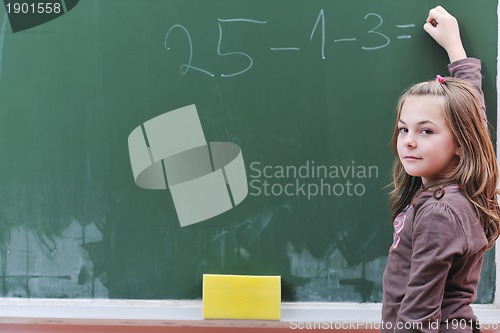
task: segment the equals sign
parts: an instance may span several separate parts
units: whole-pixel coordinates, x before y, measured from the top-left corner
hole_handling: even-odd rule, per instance
[[[399,25],[396,25],[397,28],[406,29],[411,28],[415,28],[416,25],[414,24],[403,24]],[[397,39],[410,39],[411,37],[411,35],[407,34],[397,35]]]

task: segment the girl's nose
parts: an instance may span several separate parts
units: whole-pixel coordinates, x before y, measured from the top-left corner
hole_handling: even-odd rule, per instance
[[[410,148],[415,148],[416,146],[416,141],[414,139],[413,135],[409,134],[405,135],[404,142],[405,147]]]

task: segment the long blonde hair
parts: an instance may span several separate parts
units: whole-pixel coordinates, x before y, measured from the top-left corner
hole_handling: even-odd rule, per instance
[[[443,107],[445,118],[461,151],[460,161],[454,170],[442,180],[431,183],[430,188],[441,188],[450,183],[457,183],[465,196],[476,209],[488,240],[488,248],[492,247],[499,236],[500,228],[500,209],[497,199],[499,192],[497,188],[498,178],[498,166],[495,153],[483,115],[484,111],[478,98],[474,87],[467,81],[455,78],[447,77],[443,83],[433,80],[416,84],[408,89],[400,98],[397,107],[397,118],[391,143],[393,152],[397,155],[397,141],[399,132],[397,124],[401,114],[401,110],[408,96],[443,96],[445,101]],[[394,218],[415,198],[422,189],[422,181],[420,177],[411,176],[405,172],[400,160],[396,157],[393,168],[393,189],[390,194],[391,210]]]

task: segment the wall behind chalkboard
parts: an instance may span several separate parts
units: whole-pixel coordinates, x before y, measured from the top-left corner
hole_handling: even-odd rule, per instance
[[[0,14],[0,153],[0,297],[124,298],[129,299],[200,299],[202,273],[275,274],[283,276],[283,300],[381,302],[381,279],[392,234],[386,200],[392,160],[389,144],[396,100],[404,87],[446,72],[447,56],[421,29],[428,11],[437,1],[287,0],[146,0],[87,0],[56,20],[19,33],[10,32],[4,12]],[[181,229],[169,191],[147,191],[134,185],[126,139],[133,129],[157,115],[195,103],[207,139],[232,142],[241,147],[248,177],[249,195],[241,204],[226,213]],[[490,122],[496,124],[497,1],[439,1],[460,20],[463,40],[470,55],[483,60],[484,87]],[[478,302],[491,303],[495,276],[494,257],[489,253],[484,266]]]

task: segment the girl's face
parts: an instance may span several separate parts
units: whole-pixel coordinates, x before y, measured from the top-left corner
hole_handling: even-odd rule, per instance
[[[398,156],[405,170],[410,176],[421,177],[424,184],[432,180],[440,178],[455,168],[458,162],[460,151],[459,146],[454,137],[451,130],[446,121],[443,110],[444,96],[411,96],[407,97],[402,107],[398,124],[399,133],[397,139],[397,146]]]

